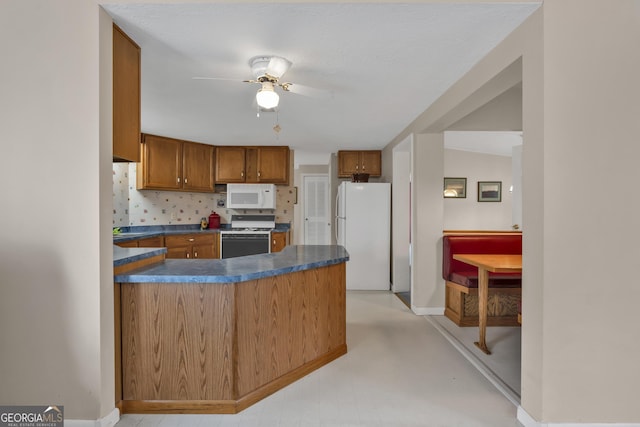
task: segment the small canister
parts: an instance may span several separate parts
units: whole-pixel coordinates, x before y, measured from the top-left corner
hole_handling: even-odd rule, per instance
[[[209,217],[208,228],[211,229],[216,229],[220,228],[220,216],[216,213],[212,211],[211,215]]]

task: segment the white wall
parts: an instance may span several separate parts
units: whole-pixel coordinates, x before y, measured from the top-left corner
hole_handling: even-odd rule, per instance
[[[508,191],[512,181],[512,166],[511,157],[477,153],[457,150],[444,150],[444,177],[467,177],[467,198],[444,198],[444,230],[511,230],[512,222],[512,194]],[[502,181],[502,202],[477,202],[477,185],[478,181]],[[445,133],[445,141],[448,134]]]
[[[55,2],[5,0],[0,3],[0,49],[3,65],[0,69],[0,151],[4,160],[0,173],[3,206],[13,208],[0,210],[0,223],[5,224],[0,251],[0,379],[0,403],[5,404],[64,404],[67,418],[96,420],[114,409],[113,360],[113,300],[111,236],[110,146],[111,106],[109,99],[101,100],[102,94],[111,92],[111,74],[100,55],[100,46],[109,46],[112,39],[100,40],[100,35],[111,35],[95,1],[63,0]]]
[[[535,157],[542,156],[543,179],[530,175],[528,133],[526,127],[523,160],[525,236],[535,233],[543,239],[543,282],[523,284],[542,287],[543,304],[540,313],[542,374],[540,384],[542,398],[540,419],[561,422],[639,423],[640,419],[638,397],[640,346],[637,314],[640,289],[637,278],[629,276],[628,266],[636,266],[640,255],[640,231],[636,226],[640,210],[640,201],[626,185],[640,182],[640,145],[637,140],[640,133],[640,48],[640,0],[622,0],[614,2],[567,0],[544,3],[543,86],[531,87],[543,96],[543,137],[533,148]],[[543,229],[531,228],[528,199],[531,188],[543,188]],[[523,378],[523,388],[528,394],[531,383]],[[526,326],[528,306],[525,293],[524,320]],[[524,92],[523,100],[532,94]]]
[[[411,210],[412,222],[411,237],[413,252],[411,279],[412,283],[411,308],[417,314],[444,314],[444,282],[441,271],[442,250],[441,246],[443,219],[443,191],[442,180],[444,172],[444,135],[440,134],[417,134],[413,137],[412,146],[411,168],[412,174],[412,203]]]
[[[411,290],[410,260],[411,196],[411,137],[407,137],[403,143],[396,146],[393,152],[393,177],[392,200],[392,230],[391,234],[392,240],[392,261],[391,265],[392,285],[393,292],[407,292]]]

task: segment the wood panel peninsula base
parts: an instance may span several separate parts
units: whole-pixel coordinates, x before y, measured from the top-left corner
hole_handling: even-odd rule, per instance
[[[345,265],[348,255],[342,246],[315,247],[289,246],[281,253],[223,260],[198,260],[194,270],[225,268],[229,271],[235,271],[250,259],[273,262],[274,271],[258,273],[259,278],[244,280],[245,275],[223,277],[234,280],[221,283],[202,281],[213,277],[209,273],[201,273],[182,282],[172,282],[180,277],[169,273],[182,263],[195,261],[168,260],[157,266],[133,271],[129,276],[115,276],[120,288],[121,368],[121,400],[118,405],[122,413],[208,413],[231,414],[239,412],[280,389],[346,353],[346,288]],[[302,252],[322,252],[323,248],[332,248],[331,261],[324,260],[291,267],[277,268],[288,257],[300,261]],[[155,281],[139,281],[145,278],[154,277]]]

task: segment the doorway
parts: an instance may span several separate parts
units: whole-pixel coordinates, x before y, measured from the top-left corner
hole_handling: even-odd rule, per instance
[[[319,174],[315,175],[302,175],[303,187],[303,239],[305,245],[329,245],[331,242],[331,221],[330,210],[331,212],[329,177],[327,174]]]

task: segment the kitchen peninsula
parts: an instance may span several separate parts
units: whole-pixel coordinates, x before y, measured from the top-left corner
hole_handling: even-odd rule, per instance
[[[116,339],[120,340],[116,357],[116,398],[122,413],[236,413],[346,353],[345,263],[349,253],[341,246],[288,246],[282,252],[216,260],[168,260],[115,275],[116,297]]]

